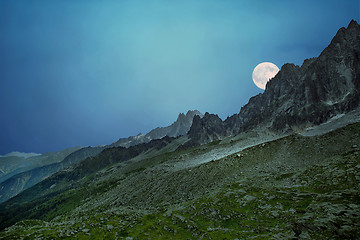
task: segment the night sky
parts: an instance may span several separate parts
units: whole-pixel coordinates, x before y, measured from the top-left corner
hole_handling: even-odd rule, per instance
[[[67,147],[109,144],[120,138],[147,132],[155,127],[168,125],[175,121],[179,113],[192,109],[218,114],[222,119],[239,112],[240,108],[247,103],[249,98],[264,91],[255,86],[251,78],[254,67],[259,63],[266,61],[273,62],[279,67],[288,62],[301,65],[304,59],[318,56],[329,43],[340,27],[347,26],[352,18],[359,21],[360,0],[320,1],[195,1],[89,1],[72,1],[68,0],[54,1],[15,1],[0,1],[0,154],[16,151],[40,153],[61,150]]]

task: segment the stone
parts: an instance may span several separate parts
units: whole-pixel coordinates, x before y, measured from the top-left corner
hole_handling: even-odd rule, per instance
[[[246,202],[254,201],[256,198],[256,197],[249,195],[247,195],[243,197],[243,200]]]

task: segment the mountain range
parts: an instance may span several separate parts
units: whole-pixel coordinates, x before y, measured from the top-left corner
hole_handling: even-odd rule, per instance
[[[74,147],[72,148],[68,148],[62,151],[54,152],[50,152],[43,154],[35,154],[29,153],[31,154],[24,153],[14,152],[1,157],[0,158],[0,182],[4,181],[19,173],[27,171],[35,168],[40,167],[51,164],[60,162],[67,156],[73,152],[78,150],[82,147]]]
[[[14,157],[27,158],[32,157],[39,156],[42,154],[34,153],[28,153],[20,152],[14,151],[16,152],[11,152],[3,156],[0,156],[1,157]]]
[[[89,147],[84,148],[78,147],[53,153],[47,153],[43,155],[30,153],[30,154],[15,152],[6,155],[0,158],[0,162],[3,170],[3,176],[0,177],[0,203],[3,202],[38,183],[57,172],[66,168],[73,164],[78,163],[89,157],[97,155],[106,148],[118,147],[121,146],[127,148],[138,145],[143,143],[147,143],[153,140],[162,138],[166,136],[173,137],[184,135],[188,132],[192,124],[192,121],[195,115],[201,117],[203,116],[198,110],[189,110],[186,114],[180,113],[176,121],[168,127],[159,127],[144,135],[140,134],[136,136],[132,136],[128,138],[122,138],[115,142],[107,146]]]
[[[108,146],[96,149],[79,149],[66,157],[66,167],[59,167],[42,181],[0,204],[0,239],[32,238],[99,239],[275,239],[357,239],[360,235],[360,177],[359,173],[360,159],[360,25],[354,20],[345,28],[341,28],[319,57],[305,60],[301,67],[293,64],[285,64],[274,78],[269,81],[264,92],[251,98],[239,113],[223,120],[214,114],[206,113],[202,116],[198,111],[190,111],[186,114],[180,114],[177,120],[169,127],[155,129],[147,134],[122,139]],[[53,164],[57,165],[65,160]]]
[[[291,64],[284,64],[276,76],[267,83],[264,93],[252,97],[246,105],[241,108],[240,112],[222,121],[217,115],[207,114],[202,118],[196,118],[188,134],[191,140],[187,145],[191,146],[197,144],[204,143],[229,136],[233,136],[248,129],[261,127],[280,132],[295,131],[323,123],[338,114],[346,113],[359,107],[360,97],[360,28],[356,21],[352,20],[347,28],[340,28],[327,48],[321,53],[319,57],[305,60],[301,67]]]

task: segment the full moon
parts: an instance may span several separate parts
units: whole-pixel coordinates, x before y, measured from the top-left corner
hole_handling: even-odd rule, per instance
[[[265,62],[258,64],[254,69],[252,75],[253,81],[257,87],[262,88],[260,89],[265,89],[266,83],[272,78],[279,72],[279,68],[274,64],[270,62]]]

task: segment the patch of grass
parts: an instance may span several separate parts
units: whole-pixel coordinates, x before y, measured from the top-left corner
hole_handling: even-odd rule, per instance
[[[207,144],[207,146],[211,146],[220,145],[218,144],[222,141],[220,140],[216,140],[214,141],[213,141]]]

